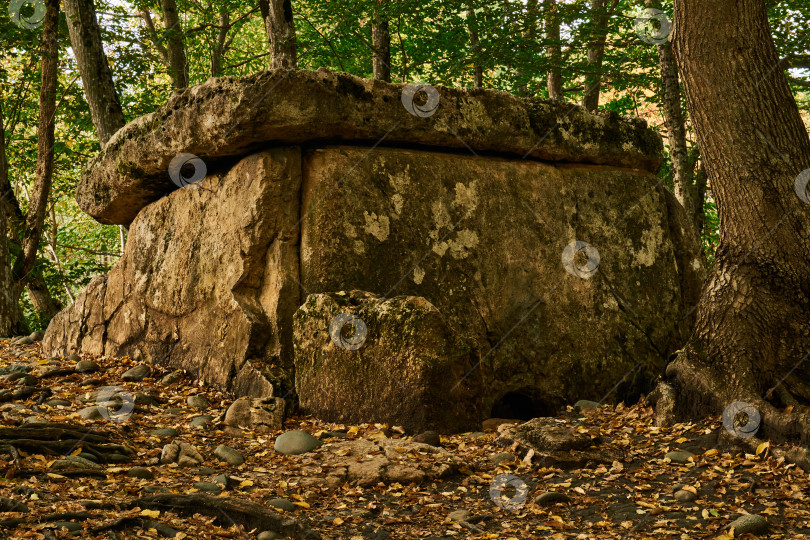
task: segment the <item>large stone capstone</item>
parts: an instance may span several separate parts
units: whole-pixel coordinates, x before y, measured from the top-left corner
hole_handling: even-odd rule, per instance
[[[50,324],[42,345],[48,354],[88,353],[131,356],[186,369],[205,381],[244,396],[299,398],[302,410],[333,419],[407,424],[409,429],[467,429],[494,411],[527,419],[578,399],[624,398],[641,392],[685,339],[704,270],[698,246],[681,206],[654,175],[661,161],[661,140],[640,121],[589,113],[573,105],[518,98],[494,91],[438,88],[438,108],[420,116],[408,104],[410,88],[321,71],[273,71],[241,79],[221,78],[175,93],[164,107],[123,127],[84,173],[77,195],[83,209],[103,223],[131,223],[124,255],[106,276],[99,276]],[[196,154],[206,165],[206,178],[180,190],[169,176],[169,165],[178,153]],[[340,314],[368,319],[362,349],[342,348],[327,324]],[[440,394],[461,389],[453,405]]]

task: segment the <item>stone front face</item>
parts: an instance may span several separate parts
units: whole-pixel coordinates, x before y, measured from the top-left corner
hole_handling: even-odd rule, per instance
[[[629,373],[619,392],[639,392],[632,384],[657,372],[684,336],[682,288],[678,267],[692,262],[673,249],[681,233],[670,226],[666,197],[671,197],[652,175],[623,169],[589,166],[554,166],[542,163],[396,149],[332,147],[305,152],[301,262],[303,288],[310,293],[358,289],[389,297],[400,295],[422,296],[437,307],[455,330],[473,340],[483,358],[484,409],[512,391],[538,414],[581,397],[600,399]],[[576,240],[589,242],[600,255],[598,271],[588,279],[569,274],[561,261],[566,245]]]
[[[184,368],[202,379],[238,393],[260,396],[273,394],[273,384],[292,390],[292,381],[276,381],[275,374],[282,365],[291,365],[291,318],[298,305],[298,209],[301,173],[299,148],[275,148],[246,157],[224,175],[207,177],[196,189],[181,189],[154,203],[140,213],[130,228],[125,254],[107,276],[96,278],[71,307],[56,316],[47,330],[43,346],[53,354],[65,354],[79,350],[93,354],[128,355]]]
[[[475,369],[479,358],[471,347],[455,333],[438,310],[424,298],[403,296],[385,299],[362,291],[310,295],[295,315],[294,330],[296,386],[301,410],[328,421],[354,423],[375,422],[401,426],[414,433],[432,429],[447,431],[470,431],[479,428],[481,420],[480,397],[482,393],[481,372]]]

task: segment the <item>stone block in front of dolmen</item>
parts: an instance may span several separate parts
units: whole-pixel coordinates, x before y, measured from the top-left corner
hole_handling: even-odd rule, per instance
[[[475,369],[479,358],[469,343],[456,334],[435,306],[422,297],[404,296],[385,298],[361,290],[310,295],[294,316],[294,334],[296,385],[301,410],[328,421],[354,423],[375,422],[401,426],[412,432],[434,429],[451,432],[479,429],[481,420],[481,370]]]

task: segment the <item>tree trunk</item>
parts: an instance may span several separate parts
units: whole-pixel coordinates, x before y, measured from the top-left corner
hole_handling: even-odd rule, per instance
[[[102,43],[93,0],[64,0],[64,7],[68,22],[68,27],[73,53],[77,61],[92,119],[100,141],[103,146],[115,132],[125,124],[125,120]]]
[[[810,206],[797,193],[797,175],[810,167],[810,141],[783,71],[775,68],[779,60],[770,31],[765,0],[677,0],[675,12],[674,46],[696,135],[720,217],[720,242],[712,271],[697,309],[695,330],[686,347],[667,368],[668,383],[677,397],[671,411],[673,417],[718,414],[736,400],[750,404],[760,414],[759,435],[776,440],[805,440],[810,425],[806,414],[777,410],[781,406],[810,402],[810,278],[810,235]]]
[[[560,30],[560,21],[558,9],[557,0],[545,0],[545,11],[544,18],[546,39],[548,44],[546,48],[548,59],[550,66],[547,76],[547,85],[549,98],[553,100],[560,101],[564,100],[562,81],[562,58]]]
[[[536,29],[538,22],[538,0],[527,0],[526,7],[526,28],[523,33],[524,42],[523,47],[530,51],[534,50],[534,42],[536,38]],[[518,86],[518,94],[524,97],[529,97],[528,84],[524,82]],[[524,70],[519,70],[517,74],[520,78]]]
[[[184,35],[177,11],[176,0],[161,0],[161,7],[163,14],[163,21],[167,45],[168,70],[173,82],[175,89],[182,89],[188,87],[188,68],[185,50]]]
[[[483,88],[483,69],[479,57],[479,38],[477,30],[474,10],[471,9],[467,10],[468,27],[471,49],[474,55],[474,88]]]
[[[14,281],[13,297],[19,299],[35,265],[52,183],[54,158],[56,95],[59,56],[58,39],[59,0],[45,0],[46,8],[43,24],[40,98],[39,99],[38,154],[35,182],[25,220],[25,227],[21,242],[21,254],[17,258],[12,270]]]
[[[373,79],[386,82],[390,82],[391,78],[390,75],[391,71],[390,64],[391,60],[390,43],[389,24],[384,15],[375,14],[375,21],[372,25],[373,68]]]
[[[271,68],[276,69],[297,69],[296,39],[291,0],[258,0],[261,10],[270,47],[271,59]]]
[[[582,104],[587,110],[592,111],[597,109],[599,104],[603,61],[609,17],[607,6],[607,0],[591,0],[591,34],[587,57],[589,68],[585,81],[585,92],[583,97]]]
[[[7,218],[8,204],[0,204],[0,337],[6,337],[20,334],[24,332],[23,319],[18,300],[13,294],[13,283],[11,261],[8,240],[7,222],[11,221]],[[0,104],[0,185],[5,186],[9,185],[8,174],[8,166],[6,154],[5,131],[2,104]],[[3,190],[2,196],[13,195],[9,188]]]
[[[8,175],[8,168],[6,159],[2,104],[0,104],[0,189],[3,211],[2,216],[4,228],[8,238],[2,249],[10,251],[10,247],[13,243],[18,253],[22,252],[20,245],[25,223],[25,217],[14,194]],[[33,305],[42,320],[49,320],[63,308],[60,301],[53,297],[48,289],[40,268],[36,265],[29,275],[27,289]],[[7,253],[6,258],[1,264],[11,263]]]
[[[220,11],[219,18],[219,27],[216,41],[213,45],[211,59],[211,77],[217,77],[222,75],[222,61],[225,51],[227,34],[230,27],[230,19],[228,9],[223,7]]]

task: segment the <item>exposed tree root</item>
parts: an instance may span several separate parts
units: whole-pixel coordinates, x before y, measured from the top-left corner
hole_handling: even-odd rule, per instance
[[[687,348],[667,367],[666,377],[649,396],[649,401],[655,405],[656,421],[659,425],[670,425],[676,422],[700,418],[706,415],[723,415],[725,429],[719,441],[725,446],[735,446],[753,454],[758,445],[766,440],[783,446],[770,448],[773,454],[810,471],[810,417],[781,381],[774,381],[769,389],[760,396],[759,389],[763,382],[755,380],[749,369],[744,373],[719,373],[705,362],[699,361],[695,352]],[[779,410],[769,399],[786,408]],[[736,402],[741,403],[736,408],[731,405]]]
[[[91,531],[96,534],[102,532],[125,529],[126,528],[139,527],[145,529],[155,529],[162,537],[174,537],[176,532],[168,526],[152,520],[135,516],[126,516],[118,519],[108,524],[93,528]]]
[[[92,454],[98,462],[104,463],[109,461],[110,456],[116,454],[126,456],[130,456],[135,452],[126,446],[109,442],[109,436],[84,427],[69,424],[49,423],[30,423],[15,427],[0,427],[0,454],[10,455],[15,466],[19,466],[19,450],[31,453],[43,454],[57,456],[64,456],[79,448],[84,452]],[[59,471],[65,476],[70,471]]]
[[[270,531],[297,540],[320,540],[320,535],[297,521],[286,517],[260,504],[230,497],[217,497],[200,494],[181,495],[166,494],[144,497],[128,502],[127,507],[138,507],[146,509],[155,509],[183,514],[193,514],[197,513],[217,518],[223,525],[228,526],[236,524],[244,526],[246,530]]]

